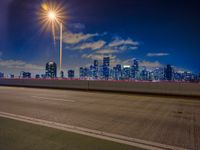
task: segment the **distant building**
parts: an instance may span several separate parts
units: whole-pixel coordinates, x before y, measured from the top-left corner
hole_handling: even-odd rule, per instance
[[[136,71],[139,71],[139,61],[136,59],[134,59],[133,62],[133,66],[134,66]]]
[[[116,67],[113,67],[113,79],[118,80],[120,80],[122,76],[122,68],[120,64],[117,64]]]
[[[1,73],[0,71],[0,78],[4,78],[4,73]]]
[[[120,80],[122,77],[122,68],[121,64],[117,64],[115,70],[115,78],[116,80]]]
[[[98,60],[94,60],[94,63],[92,75],[94,79],[97,79],[98,78],[99,64]]]
[[[99,68],[98,75],[98,79],[105,79],[103,72],[103,65],[100,65]]]
[[[40,77],[39,73],[38,75],[37,73],[35,76],[36,79],[39,79]]]
[[[64,71],[61,71],[60,73],[60,77],[63,78],[64,78]]]
[[[165,69],[165,80],[171,81],[172,79],[173,81],[173,67],[172,69],[171,65],[167,65],[167,67]]]
[[[148,78],[149,81],[153,81],[154,79],[154,75],[152,71],[149,71],[148,74],[149,75]]]
[[[175,72],[174,75],[174,80],[177,81],[182,81],[184,78],[183,74],[178,72]]]
[[[137,79],[137,75],[139,72],[139,64],[138,60],[134,59],[133,62],[132,66],[131,67],[131,78],[133,79]]]
[[[91,78],[93,77],[94,66],[92,65],[90,65],[89,72],[88,73],[88,77]]]
[[[86,67],[84,68],[82,67],[81,66],[79,71],[80,73],[80,78],[82,79],[86,79],[90,77],[90,69]]]
[[[20,78],[27,79],[31,78],[31,73],[30,72],[26,72],[22,71],[20,74]]]
[[[110,57],[104,57],[103,60],[103,75],[104,79],[108,80],[109,78],[109,73],[110,69],[109,71],[110,63]]]
[[[75,76],[75,71],[73,70],[69,70],[68,73],[68,78],[74,78]]]
[[[142,70],[140,76],[141,80],[149,80],[150,79],[150,75],[148,71],[146,69],[146,68]]]
[[[94,66],[97,67],[99,66],[99,64],[98,60],[94,60]]]
[[[82,67],[80,67],[79,71],[79,75],[82,80],[85,76],[84,72],[84,68]]]
[[[198,80],[200,83],[200,72],[198,76]]]
[[[165,72],[164,74],[164,69],[162,68],[158,68],[154,69],[152,73],[153,73],[153,80],[158,80],[156,81],[164,80],[165,76],[164,78],[165,74],[164,76]]]
[[[190,82],[198,82],[198,75],[192,73]]]
[[[105,57],[104,56],[103,61],[94,60],[94,63],[88,67],[81,67],[80,70],[80,74],[79,74],[81,79],[93,79],[106,80],[110,79],[119,80],[138,80],[157,81],[161,81],[165,80],[172,81],[181,81],[196,82],[200,82],[200,74],[195,74],[191,72],[175,71],[173,67],[171,65],[167,65],[164,69],[164,67],[154,68],[156,69],[150,68],[146,68],[146,66],[143,66],[143,67],[139,65],[139,61],[137,59],[133,59],[131,63],[129,65],[122,67],[121,63],[116,65],[117,66],[112,67],[110,64],[110,57]]]
[[[43,79],[47,78],[46,77],[46,74],[42,74],[41,77]]]
[[[123,68],[123,70],[122,75],[123,79],[128,80],[130,79],[131,73],[131,67],[129,65],[125,65]]]
[[[57,66],[55,62],[48,62],[46,65],[46,78],[56,78],[57,76]]]
[[[14,74],[9,74],[9,78],[11,79],[15,78]]]
[[[191,77],[191,73],[186,71],[183,73],[183,77],[184,81],[190,81]]]

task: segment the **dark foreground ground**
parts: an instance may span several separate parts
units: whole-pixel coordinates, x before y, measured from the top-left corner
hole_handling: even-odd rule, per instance
[[[47,89],[17,88],[11,87],[0,87],[0,112],[4,112],[50,121],[52,121],[64,124],[116,134],[152,142],[189,149],[200,150],[200,100],[196,99],[180,97],[165,97],[142,95],[119,94],[115,93],[84,92],[78,91],[57,90]],[[35,139],[41,146],[40,137],[38,140],[36,135]],[[37,134],[45,136],[42,132]],[[26,135],[36,134],[34,132]],[[50,136],[49,138],[54,138],[54,136]],[[32,144],[34,148],[36,144]],[[13,138],[7,138],[11,140]]]
[[[129,146],[108,141],[98,139],[90,137],[77,134],[75,134],[54,129],[35,125],[30,124],[12,120],[3,118],[0,117],[0,150],[138,150],[140,149]]]

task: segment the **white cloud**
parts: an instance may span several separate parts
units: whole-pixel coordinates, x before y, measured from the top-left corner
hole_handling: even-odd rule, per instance
[[[139,65],[147,68],[156,68],[163,67],[163,65],[158,61],[150,62],[152,61],[148,61],[142,60],[144,61],[140,61]]]
[[[131,47],[124,45],[125,46],[115,47],[106,47],[103,49],[101,49],[95,52],[98,54],[108,54],[121,53],[128,50],[135,50],[138,48],[136,47]]]
[[[109,44],[109,47],[115,47],[119,46],[126,45],[138,46],[139,44],[139,43],[132,40],[133,39],[128,38],[127,40],[120,39],[116,39]]]
[[[175,66],[171,66],[173,67],[175,72],[181,73],[188,72],[193,72],[191,70],[179,67]]]
[[[74,24],[69,24],[69,26],[75,29],[84,29],[85,27],[85,25],[81,23],[72,23]]]
[[[116,56],[109,54],[107,55],[103,54],[99,54],[93,53],[91,54],[83,54],[82,57],[83,58],[95,60],[101,60],[105,57],[110,57],[111,60],[116,59]]]
[[[64,40],[63,38],[64,43],[68,44],[66,47],[66,49],[77,50],[81,51],[82,50],[95,50],[95,52],[90,52],[94,55],[93,53],[96,53],[97,56],[102,55],[115,54],[124,52],[128,50],[134,50],[138,49],[139,43],[134,41],[133,40],[129,38],[125,40],[126,39],[117,38],[113,41],[107,44],[106,45],[106,41],[102,40],[102,36],[106,35],[104,34],[99,34],[97,33],[93,34],[75,33],[65,33],[64,36]],[[96,37],[99,40],[95,40]],[[90,42],[88,41],[90,38]]]
[[[6,72],[9,71],[16,71],[14,72],[18,71],[16,72],[25,71],[31,71],[36,72],[36,71],[40,72],[44,70],[44,67],[42,66],[37,65],[29,63],[23,62],[25,61],[17,60],[0,60],[0,69]]]
[[[67,44],[77,44],[83,41],[85,41],[93,37],[98,36],[98,33],[92,34],[77,33],[69,33],[65,32],[63,36],[63,42]]]
[[[159,57],[171,55],[168,53],[148,53],[147,56],[150,57]]]
[[[119,51],[118,50],[110,49],[104,49],[96,51],[97,54],[108,54],[119,53]]]
[[[88,43],[84,43],[78,46],[77,46],[74,48],[72,49],[82,50],[87,49],[96,50],[101,48],[105,46],[106,42],[102,40],[97,41]]]
[[[137,50],[139,48],[135,46],[124,45],[122,46],[117,47],[118,49],[122,51],[131,50]]]

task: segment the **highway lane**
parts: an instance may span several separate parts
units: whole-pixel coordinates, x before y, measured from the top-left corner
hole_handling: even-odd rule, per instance
[[[174,146],[190,149],[200,149],[200,101],[186,98],[177,98],[132,95],[109,93],[88,92],[42,89],[21,88],[11,87],[0,87],[0,111],[3,112],[25,116],[48,121],[90,129],[111,133],[124,136],[143,140],[153,142]]]

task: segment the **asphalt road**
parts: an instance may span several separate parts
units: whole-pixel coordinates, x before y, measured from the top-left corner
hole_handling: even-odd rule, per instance
[[[122,94],[108,93],[88,92],[42,89],[20,88],[10,87],[0,87],[0,112],[2,112],[24,116],[32,118],[55,122],[68,125],[115,134],[147,141],[152,142],[189,149],[193,149],[197,150],[200,149],[200,101],[197,99],[165,97]]]

